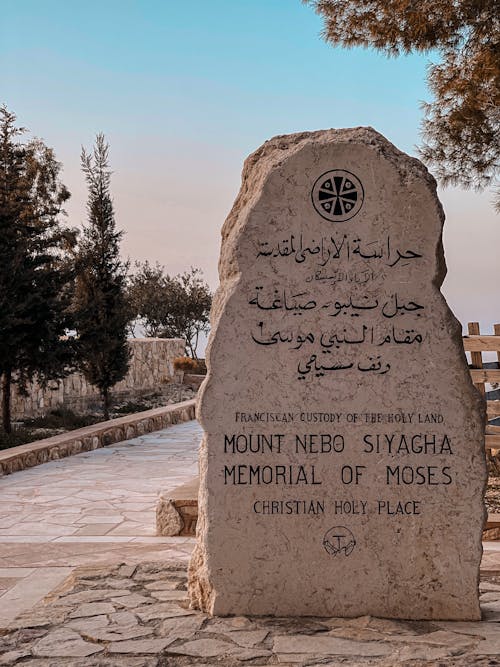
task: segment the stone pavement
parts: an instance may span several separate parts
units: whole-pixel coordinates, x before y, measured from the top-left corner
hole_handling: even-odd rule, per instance
[[[391,667],[402,665],[409,667],[491,667],[500,665],[500,595],[500,578],[491,576],[481,583],[483,613],[487,620],[480,622],[404,622],[365,617],[351,619],[247,617],[210,618],[206,614],[189,609],[186,597],[186,566],[182,564],[160,562],[81,569],[43,603],[17,618],[0,638],[0,664],[36,667],[151,667],[274,665],[293,667],[332,666],[357,667],[364,666]]]
[[[194,540],[187,538],[156,538],[155,533],[155,508],[158,490],[171,489],[197,475],[197,451],[202,431],[195,420],[105,448],[54,461],[0,478],[0,625],[4,624],[47,594],[77,566],[122,562],[135,563],[154,560],[188,559]]]
[[[195,540],[187,538],[155,538],[155,504],[158,490],[177,487],[197,473],[197,449],[202,432],[196,422],[189,422],[112,446],[45,464],[0,479],[0,636],[0,664],[24,664],[33,667],[94,666],[153,667],[216,664],[232,666],[260,664],[315,665],[399,665],[410,659],[412,667],[430,664],[446,666],[500,665],[500,583],[500,542],[486,543],[483,561],[482,600],[487,622],[462,624],[395,623],[373,619],[210,619],[185,607],[185,568]]]

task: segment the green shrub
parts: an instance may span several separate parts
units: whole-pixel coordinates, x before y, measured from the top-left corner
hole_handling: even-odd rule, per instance
[[[50,429],[58,429],[71,430],[91,425],[96,423],[100,420],[98,416],[94,415],[86,415],[78,414],[70,409],[64,407],[60,407],[52,410],[44,416],[24,420],[24,426],[31,429],[43,428]]]
[[[33,430],[21,427],[18,428],[14,427],[12,432],[8,434],[0,430],[0,450],[2,450],[32,442],[47,436],[42,435],[38,432]]]

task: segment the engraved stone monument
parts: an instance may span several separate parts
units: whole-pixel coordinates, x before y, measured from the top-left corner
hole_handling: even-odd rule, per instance
[[[368,615],[407,619],[479,619],[478,584],[486,473],[483,432],[484,406],[471,382],[463,350],[460,327],[439,291],[446,272],[442,243],[443,214],[433,178],[419,161],[402,153],[370,127],[281,136],[268,141],[245,162],[241,190],[223,228],[219,287],[213,307],[207,378],[201,390],[199,418],[205,433],[201,448],[198,540],[190,566],[189,594],[193,606],[214,614],[353,616]]]

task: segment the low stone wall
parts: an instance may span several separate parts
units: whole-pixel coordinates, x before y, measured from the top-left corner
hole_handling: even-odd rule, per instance
[[[158,408],[111,420],[27,444],[0,451],[0,475],[8,474],[38,465],[53,460],[110,445],[125,440],[137,437],[150,432],[162,429],[170,425],[195,419],[195,399],[174,405]]]
[[[181,339],[144,338],[129,340],[131,355],[130,367],[127,376],[113,388],[112,395],[119,399],[131,399],[156,390],[160,392],[164,386],[177,379],[172,360],[185,354],[185,342]],[[81,413],[99,402],[99,396],[97,390],[86,382],[85,378],[79,373],[74,373],[63,379],[50,382],[47,388],[43,390],[37,383],[33,383],[27,388],[28,396],[22,396],[14,386],[11,399],[12,413],[14,419],[40,416],[61,405]]]
[[[192,387],[192,388],[197,390],[205,379],[207,375],[193,374],[184,374],[183,383]]]

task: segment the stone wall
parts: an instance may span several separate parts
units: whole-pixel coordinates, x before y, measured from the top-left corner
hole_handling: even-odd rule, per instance
[[[124,380],[116,384],[112,392],[114,396],[120,399],[132,399],[153,391],[161,391],[162,387],[175,380],[175,372],[173,366],[174,358],[184,355],[185,346],[184,339],[141,338],[128,340],[131,350],[131,359],[129,371]],[[28,387],[28,396],[22,396],[14,386],[12,394],[12,414],[14,419],[40,416],[61,405],[79,412],[99,403],[98,391],[88,383],[80,373],[74,373],[63,379],[51,381],[44,390],[35,382]]]

